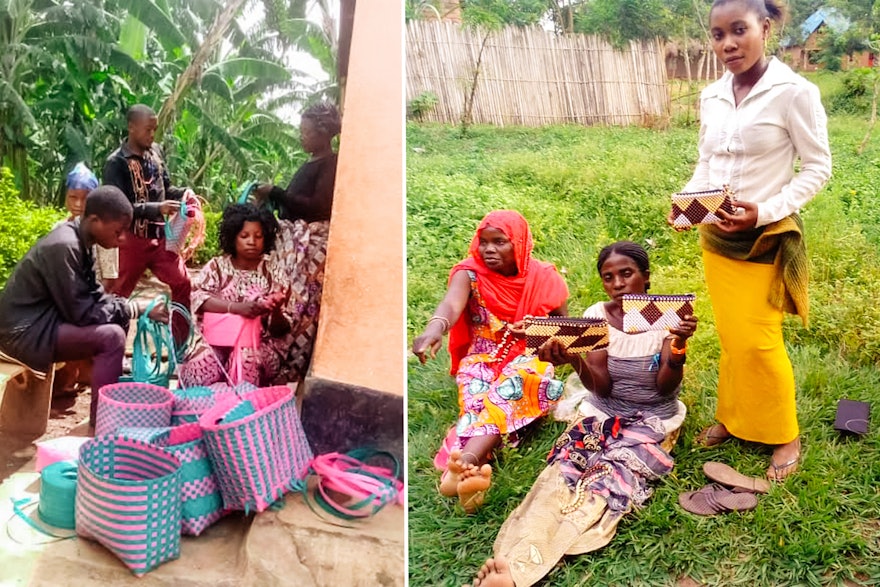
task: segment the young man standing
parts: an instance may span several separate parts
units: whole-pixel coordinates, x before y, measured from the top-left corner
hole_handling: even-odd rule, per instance
[[[180,200],[186,188],[172,187],[160,146],[154,142],[157,120],[156,112],[144,104],[131,106],[127,114],[128,136],[121,146],[108,157],[103,172],[103,184],[117,186],[133,205],[133,224],[119,248],[119,277],[111,287],[113,293],[126,297],[132,293],[146,269],[150,269],[157,278],[170,287],[172,300],[189,308],[191,287],[184,261],[176,252],[165,250],[165,218],[180,209]],[[185,339],[185,324],[173,324],[175,339],[179,341]]]

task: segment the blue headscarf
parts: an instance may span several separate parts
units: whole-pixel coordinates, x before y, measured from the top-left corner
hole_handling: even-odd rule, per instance
[[[67,176],[66,185],[67,189],[82,189],[90,191],[98,187],[99,183],[94,173],[83,163],[79,162],[74,167]]]

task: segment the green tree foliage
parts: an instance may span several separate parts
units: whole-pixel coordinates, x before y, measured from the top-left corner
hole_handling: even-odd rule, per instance
[[[132,103],[144,102],[161,114],[165,132],[156,139],[164,145],[174,182],[181,185],[190,185],[213,200],[222,202],[241,181],[253,178],[278,180],[290,174],[302,155],[296,129],[284,118],[310,101],[335,96],[335,34],[331,23],[320,27],[304,18],[312,5],[329,14],[326,0],[5,0],[0,3],[0,163],[10,166],[22,197],[43,203],[61,203],[63,173],[76,161],[83,160],[99,172],[106,156],[125,136],[124,112]],[[329,82],[310,80],[283,57],[290,50],[306,51],[315,57],[328,74]],[[264,14],[254,25],[243,29],[241,15]]]
[[[494,28],[506,25],[525,26],[537,24],[548,11],[548,0],[462,0],[461,4],[463,21],[467,24],[485,26]]]
[[[585,5],[584,9],[574,16],[574,31],[603,36],[613,44],[619,46],[631,40],[647,39],[668,36],[670,32],[668,25],[668,9],[661,0],[594,0]]]

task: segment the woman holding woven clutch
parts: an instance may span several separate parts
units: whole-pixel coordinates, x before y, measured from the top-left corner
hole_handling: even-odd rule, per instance
[[[710,29],[715,53],[728,69],[722,78],[705,89],[701,96],[701,124],[698,165],[684,191],[711,190],[728,184],[737,196],[735,214],[719,211],[720,223],[701,226],[700,233],[705,273],[721,344],[718,388],[717,423],[703,430],[696,441],[710,447],[733,437],[775,446],[766,476],[779,482],[797,470],[800,454],[793,371],[784,346],[782,331],[783,311],[799,315],[806,325],[808,314],[808,264],[799,209],[813,198],[832,174],[825,115],[817,88],[775,58],[764,56],[773,21],[781,22],[784,10],[776,0],[715,0],[710,11]],[[794,172],[795,160],[800,159],[800,171]]]
[[[581,355],[569,354],[557,338],[549,340],[537,350],[540,358],[556,365],[571,364],[577,373],[568,379],[566,398],[557,405],[554,416],[571,424],[556,442],[545,467],[524,499],[503,524],[494,542],[495,558],[489,559],[478,573],[473,585],[527,587],[540,581],[566,555],[577,555],[598,550],[610,542],[623,515],[647,501],[651,494],[650,482],[668,474],[674,465],[670,453],[687,410],[678,397],[686,359],[687,341],[697,329],[697,317],[686,315],[674,329],[631,333],[624,332],[622,299],[625,294],[646,294],[650,282],[649,256],[642,246],[623,240],[603,248],[598,257],[597,268],[610,301],[597,303],[586,310],[584,317],[607,319],[609,327],[609,347]]]
[[[453,374],[458,386],[459,420],[434,462],[443,471],[439,492],[448,497],[458,496],[465,510],[470,513],[482,504],[483,496],[490,483],[491,468],[487,463],[492,452],[505,436],[514,441],[517,431],[546,414],[562,393],[562,382],[553,379],[553,366],[534,357],[522,356],[526,344],[519,323],[526,316],[566,315],[568,290],[564,280],[552,264],[540,261],[531,256],[533,245],[528,222],[516,211],[493,211],[482,220],[470,245],[468,258],[455,265],[450,274],[448,291],[421,335],[413,341],[413,351],[423,363],[439,350],[444,334],[448,332]]]

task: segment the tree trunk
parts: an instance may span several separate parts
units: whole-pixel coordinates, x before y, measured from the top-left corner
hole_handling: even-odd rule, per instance
[[[201,45],[197,49],[190,63],[177,80],[173,91],[163,104],[158,116],[156,135],[160,137],[164,134],[165,129],[172,121],[178,105],[188,90],[201,76],[202,70],[210,57],[222,41],[225,33],[244,4],[246,0],[230,0],[226,5],[217,15],[209,31]]]
[[[473,104],[477,85],[481,68],[482,58],[483,53],[488,40],[492,31],[487,31],[482,40],[474,70],[471,86],[468,93],[465,97],[464,110],[461,120],[461,136],[466,135],[468,127],[472,122],[472,116]]]

